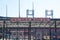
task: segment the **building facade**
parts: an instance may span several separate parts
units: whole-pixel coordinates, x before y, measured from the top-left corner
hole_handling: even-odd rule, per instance
[[[8,18],[4,17],[0,17],[0,37],[1,39],[5,39],[8,40],[6,39],[13,40],[57,40],[55,39],[60,40],[60,19],[56,19],[44,18],[25,18],[11,17],[6,17]]]

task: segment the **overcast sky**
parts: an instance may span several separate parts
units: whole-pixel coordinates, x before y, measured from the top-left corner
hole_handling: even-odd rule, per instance
[[[37,17],[45,17],[45,12],[46,8],[48,10],[53,10],[53,15],[54,13],[53,17],[56,18],[60,18],[60,0],[25,0],[20,0],[20,12],[21,17],[26,17],[26,11],[27,9],[31,10],[32,8],[32,1],[34,2],[34,16]],[[0,0],[0,16],[6,16],[6,3],[8,7],[7,8],[8,12],[7,10],[8,16],[9,17],[18,17],[19,15],[18,11],[19,13],[19,3],[18,2],[19,0]]]

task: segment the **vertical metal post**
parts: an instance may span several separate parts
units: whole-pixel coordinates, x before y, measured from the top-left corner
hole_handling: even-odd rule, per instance
[[[42,27],[42,40],[44,40],[44,29]]]
[[[8,37],[7,33],[8,29],[7,28],[7,22],[6,24],[6,28],[5,26],[6,30],[5,29],[6,33],[6,40],[7,40],[7,35]],[[7,19],[7,3],[6,6],[6,17],[5,22]]]
[[[7,40],[7,36],[9,36],[7,34],[8,30],[6,26],[6,40]]]
[[[34,35],[33,33],[34,37],[34,40],[36,40],[36,28],[34,28]]]
[[[51,40],[51,27],[49,27],[50,36],[50,40]]]
[[[35,29],[35,40],[36,40],[36,27]]]
[[[24,35],[23,33],[24,37],[24,40],[25,40],[25,28],[23,28],[24,30]]]
[[[19,1],[19,19],[20,17],[20,0]]]
[[[18,24],[19,24],[19,20],[17,20],[17,37],[16,40],[20,40],[18,38],[18,29],[19,25]],[[19,19],[20,17],[20,0],[18,0],[19,8],[18,7],[19,11]]]
[[[3,26],[2,31],[3,37],[2,35],[3,40],[4,40],[4,36],[5,24],[5,20],[3,22]]]
[[[56,23],[56,19],[55,22],[55,36],[56,40],[57,40],[57,30]]]
[[[10,34],[9,35],[9,40],[10,40]],[[8,31],[10,32],[10,30]]]
[[[29,22],[28,34],[28,40],[31,40],[31,22]]]
[[[16,40],[18,40],[18,27],[17,30],[17,35]],[[17,22],[17,28],[18,26],[18,20]]]

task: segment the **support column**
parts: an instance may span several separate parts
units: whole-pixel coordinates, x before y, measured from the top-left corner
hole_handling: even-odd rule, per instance
[[[4,36],[5,24],[5,19],[3,22],[2,32],[3,36],[2,35],[3,40],[4,40]]]
[[[56,19],[55,22],[55,36],[56,40],[57,40],[57,30],[56,23]]]
[[[28,40],[31,40],[31,22],[29,22],[28,34]]]

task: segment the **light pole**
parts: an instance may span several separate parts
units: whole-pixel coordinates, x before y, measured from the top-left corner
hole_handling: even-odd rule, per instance
[[[20,0],[19,1],[19,19],[20,17]]]
[[[19,40],[18,37],[18,31],[19,33],[18,29],[19,25],[19,20],[17,18],[17,40]],[[20,17],[20,0],[18,0],[19,2],[18,1],[19,5],[19,19]]]

